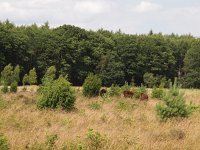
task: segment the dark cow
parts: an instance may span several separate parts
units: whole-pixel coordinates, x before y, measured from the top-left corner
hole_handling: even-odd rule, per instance
[[[141,101],[145,101],[146,100],[147,102],[148,98],[148,95],[144,93],[141,93],[140,95],[140,99]]]
[[[125,98],[132,98],[134,93],[130,91],[124,91],[123,93]]]
[[[107,90],[105,89],[101,89],[100,94],[100,96],[104,96],[107,92]]]

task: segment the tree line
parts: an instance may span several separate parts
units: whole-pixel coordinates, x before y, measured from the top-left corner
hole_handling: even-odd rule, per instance
[[[55,66],[56,70],[56,76],[62,75],[67,76],[69,81],[74,85],[82,85],[84,80],[88,75],[90,73],[98,74],[101,77],[103,86],[109,86],[113,84],[123,85],[126,81],[129,83],[134,82],[137,86],[144,82],[144,77],[148,77],[148,76],[161,79],[164,78],[167,80],[171,79],[173,81],[175,77],[178,77],[178,81],[184,87],[200,88],[200,39],[189,35],[180,35],[170,34],[172,35],[155,34],[151,31],[149,34],[133,35],[122,33],[120,30],[116,32],[100,29],[97,31],[90,31],[77,27],[69,25],[64,25],[54,28],[50,28],[47,22],[41,26],[34,24],[27,26],[22,25],[18,26],[8,21],[0,22],[0,71],[2,72],[7,65],[10,64],[15,67],[19,65],[20,69],[19,82],[22,85],[24,76],[30,72],[34,67],[37,75],[37,83],[41,83],[46,70],[51,66]]]

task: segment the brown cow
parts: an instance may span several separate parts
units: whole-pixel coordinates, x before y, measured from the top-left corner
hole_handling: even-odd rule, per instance
[[[145,101],[146,100],[147,102],[148,98],[148,95],[144,93],[141,93],[140,95],[140,99],[141,101]]]
[[[100,94],[100,96],[104,96],[107,92],[107,90],[105,89],[101,89]]]
[[[130,91],[124,91],[123,93],[125,98],[132,98],[134,93]]]

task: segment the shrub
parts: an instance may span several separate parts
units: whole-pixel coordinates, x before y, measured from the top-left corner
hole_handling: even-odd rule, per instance
[[[0,90],[4,93],[7,93],[9,90],[7,85],[4,85],[2,89]]]
[[[7,140],[4,135],[0,133],[0,150],[9,150],[9,145],[7,141]]]
[[[136,89],[134,93],[134,97],[137,99],[140,97],[141,93],[146,93],[146,87],[142,85]]]
[[[152,95],[151,93],[152,98],[155,98],[162,99],[163,94],[164,92],[163,88],[157,88],[155,86],[152,90]]]
[[[14,92],[13,93],[17,92],[17,82],[16,81],[12,83],[11,82],[10,92]]]
[[[74,92],[71,87],[71,84],[63,77],[58,77],[60,78],[56,80],[51,83],[44,86],[40,89],[40,96],[38,101],[37,104],[39,108],[53,108],[51,109],[60,108],[69,110],[72,109],[74,107],[75,97]]]
[[[128,83],[129,82],[125,82],[125,84],[121,87],[122,91],[130,91],[131,87]]]
[[[56,70],[55,66],[52,66],[48,68],[42,80],[43,85],[47,83],[48,82],[52,82],[56,77]]]
[[[25,85],[29,83],[29,76],[26,74],[25,74],[22,81],[23,85]]]
[[[28,77],[29,81],[29,84],[32,85],[37,84],[37,76],[35,68],[33,68],[33,69],[29,71],[29,77],[28,75],[29,79]]]
[[[89,74],[87,78],[85,80],[83,86],[83,95],[87,97],[97,96],[99,93],[99,91],[101,87],[102,82],[101,80],[97,75]]]
[[[18,65],[14,68],[13,73],[13,81],[17,82],[18,84],[20,80],[20,75],[19,77],[20,71],[20,66]]]
[[[173,84],[172,89],[171,89],[167,92],[165,92],[162,98],[163,101],[164,99],[164,104],[157,104],[156,107],[157,114],[160,118],[162,120],[166,120],[170,118],[177,117],[188,117],[192,112],[192,108],[191,106],[186,104],[184,99],[183,97],[183,93],[180,93],[178,89],[176,87],[178,86]],[[176,82],[174,83],[176,84]]]
[[[98,150],[96,149],[101,149],[104,145],[106,141],[107,141],[105,136],[101,135],[99,132],[95,132],[93,129],[89,129],[87,134],[87,138],[89,145],[90,148],[91,146],[91,149]]]
[[[13,80],[13,67],[10,63],[9,65],[5,66],[4,70],[1,72],[1,80],[3,81],[3,85],[10,85]]]
[[[110,96],[120,96],[121,94],[121,89],[118,85],[112,84],[108,92]]]

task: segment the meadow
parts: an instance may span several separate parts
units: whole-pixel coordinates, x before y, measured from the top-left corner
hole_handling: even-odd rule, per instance
[[[22,91],[22,87],[19,88],[17,93],[13,93],[1,94],[0,103],[0,132],[3,133],[8,141],[11,150],[21,150],[25,149],[36,150],[42,149],[75,150],[82,150],[87,149],[91,150],[95,149],[110,150],[183,150],[197,150],[200,146],[200,110],[195,111],[189,118],[181,118],[171,119],[165,122],[160,121],[155,111],[155,105],[161,101],[150,97],[148,102],[140,102],[139,100],[132,98],[124,98],[123,95],[116,97],[100,97],[87,98],[83,96],[81,87],[74,87],[76,95],[75,109],[71,111],[64,111],[60,109],[55,110],[45,109],[38,109],[35,104],[38,96],[37,90],[38,86],[28,86],[26,91]],[[187,103],[191,102],[197,105],[200,105],[200,90],[190,89],[183,89]],[[148,94],[151,95],[151,89],[148,89]]]

